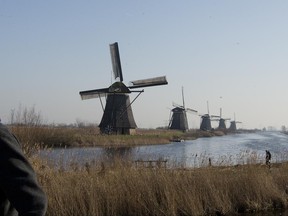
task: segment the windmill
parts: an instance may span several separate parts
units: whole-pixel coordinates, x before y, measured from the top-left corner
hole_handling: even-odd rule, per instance
[[[101,105],[104,113],[103,114],[102,119],[99,125],[100,131],[107,134],[130,134],[134,133],[137,126],[135,122],[131,106],[132,104],[144,90],[134,90],[132,89],[168,84],[165,76],[158,77],[146,79],[131,81],[127,87],[123,82],[123,76],[121,66],[119,50],[117,41],[116,43],[110,44],[110,51],[115,81],[112,85],[106,88],[97,89],[79,92],[82,100],[94,98],[100,98]],[[134,100],[130,102],[129,94],[133,92],[138,93]],[[106,100],[105,110],[101,98],[105,96]]]
[[[227,129],[226,126],[225,120],[226,122],[226,120],[230,120],[230,118],[222,118],[222,108],[220,108],[220,114],[219,119],[217,119],[219,122],[218,129],[222,130],[226,130]]]
[[[168,128],[170,129],[186,131],[189,129],[188,124],[186,112],[193,113],[197,113],[197,111],[190,108],[186,108],[185,106],[184,93],[183,86],[182,88],[182,97],[183,105],[179,105],[175,103],[171,104],[176,108],[171,109],[172,115],[171,119],[170,117]]]
[[[236,124],[239,123],[243,123],[239,121],[236,121],[236,116],[234,112],[234,120],[230,122],[230,125],[229,130],[232,131],[236,131],[237,129]]]
[[[211,117],[214,122],[214,119],[212,118],[219,118],[219,116],[213,115],[210,116],[209,109],[209,104],[207,100],[207,114],[200,115],[201,117],[200,131],[201,130],[208,131],[212,129],[211,122]]]

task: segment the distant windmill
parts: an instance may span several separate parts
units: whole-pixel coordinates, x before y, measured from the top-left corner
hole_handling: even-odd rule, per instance
[[[114,77],[116,81],[110,86],[106,88],[97,89],[85,91],[81,91],[80,94],[82,100],[94,98],[100,98],[101,105],[104,112],[99,126],[102,133],[112,134],[130,134],[134,132],[137,126],[134,119],[132,110],[131,105],[144,90],[133,91],[129,89],[169,84],[168,83],[165,76],[146,79],[131,81],[129,86],[126,86],[123,82],[123,76],[121,67],[120,56],[119,52],[118,43],[110,44],[110,51],[113,69]],[[132,92],[136,92],[138,93],[134,100],[130,102],[129,94]],[[106,104],[104,110],[101,97],[106,96]]]
[[[239,121],[236,121],[236,116],[234,112],[234,120],[230,122],[230,125],[229,130],[232,131],[236,131],[237,129],[236,124],[239,123],[243,123]]]
[[[230,118],[223,118],[222,115],[222,108],[220,108],[220,114],[219,119],[217,119],[219,122],[218,129],[222,130],[226,130],[227,129],[226,126],[226,122],[225,124],[226,120],[230,120]]]
[[[201,117],[200,131],[201,130],[208,131],[212,129],[211,122],[211,118],[217,118],[220,116],[212,115],[210,117],[209,108],[209,104],[207,100],[207,114],[200,115]]]
[[[182,89],[182,97],[183,105],[179,105],[175,103],[173,103],[174,108],[171,110],[172,114],[172,117],[170,118],[168,128],[170,129],[186,131],[189,129],[188,124],[187,117],[186,113],[188,112],[193,113],[197,113],[197,111],[190,108],[186,108],[185,106],[184,93],[183,86]]]

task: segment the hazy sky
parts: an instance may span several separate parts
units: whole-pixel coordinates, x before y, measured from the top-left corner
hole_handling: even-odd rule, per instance
[[[183,85],[186,106],[197,110],[201,114],[207,113],[207,100],[210,114],[218,114],[221,106],[223,110],[223,117],[233,118],[235,112],[237,120],[244,122],[239,127],[248,128],[260,128],[272,126],[280,129],[281,125],[288,125],[288,58],[288,1],[282,0],[273,1],[269,0],[182,0],[178,1],[166,0],[102,0],[69,1],[59,0],[0,0],[0,68],[1,74],[0,97],[1,101],[0,114],[3,122],[9,121],[11,110],[16,109],[21,105],[27,107],[35,107],[49,123],[74,123],[78,120],[91,123],[100,123],[103,112],[99,99],[81,100],[78,91],[108,87],[113,81],[111,74],[112,68],[109,47],[109,43],[118,42],[120,52],[124,83],[134,80],[166,75],[169,85],[145,88],[143,93],[132,105],[134,116],[138,127],[153,128],[167,125],[173,102],[182,104],[181,89]],[[197,115],[188,114],[189,128],[199,128],[201,118]],[[137,95],[131,94],[131,101]]]

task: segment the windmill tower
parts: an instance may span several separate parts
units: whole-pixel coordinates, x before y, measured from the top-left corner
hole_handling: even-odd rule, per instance
[[[209,104],[207,100],[207,114],[201,115],[200,114],[201,118],[200,130],[208,131],[212,129],[211,122],[211,120],[213,120],[213,121],[216,119],[211,119],[212,118],[219,118],[219,116],[213,115],[210,116],[209,109]]]
[[[110,45],[110,51],[115,81],[112,85],[106,88],[97,89],[79,92],[82,100],[94,98],[100,98],[101,105],[104,112],[99,126],[102,133],[111,134],[130,134],[134,133],[137,126],[135,122],[132,110],[131,105],[144,90],[131,90],[131,89],[147,87],[151,86],[164,85],[168,84],[165,76],[146,79],[131,81],[129,86],[126,86],[123,82],[123,76],[121,67],[120,56],[119,51],[118,44],[117,42]],[[138,93],[134,100],[130,102],[129,94],[133,92]],[[101,98],[105,96],[106,101],[105,110]]]
[[[237,129],[236,125],[237,123],[241,123],[243,122],[236,121],[236,116],[234,112],[234,120],[230,122],[230,126],[229,129],[231,131],[236,131]]]
[[[211,121],[209,111],[209,105],[207,100],[207,114],[201,115],[200,114],[201,118],[200,130],[208,131],[212,129],[211,125]]]
[[[184,91],[182,86],[182,97],[183,105],[179,105],[175,103],[173,103],[174,108],[171,110],[172,114],[172,117],[170,118],[168,128],[171,129],[175,130],[188,131],[189,127],[188,126],[187,116],[186,113],[189,112],[193,113],[197,113],[197,111],[189,108],[185,108]]]
[[[220,116],[218,129],[225,130],[227,129],[225,121],[228,120],[230,120],[230,118],[222,118],[222,108],[220,108]]]
[[[209,114],[205,114],[201,116],[201,119],[200,130],[206,131],[210,131],[212,129],[210,116]]]

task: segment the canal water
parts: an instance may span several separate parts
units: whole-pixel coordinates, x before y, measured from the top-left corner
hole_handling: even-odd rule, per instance
[[[117,157],[122,159],[135,161],[140,160],[167,160],[167,166],[172,167],[196,167],[207,166],[209,162],[213,165],[231,165],[253,163],[265,163],[265,150],[269,150],[272,155],[271,163],[288,161],[288,136],[280,132],[259,132],[255,133],[247,133],[196,139],[197,140],[189,140],[182,142],[173,142],[169,144],[161,145],[150,145],[135,147],[107,148],[94,147],[80,148],[69,148],[44,150],[39,153],[41,157],[46,159],[55,166],[67,167],[72,163],[80,165],[93,162],[108,161]]]

